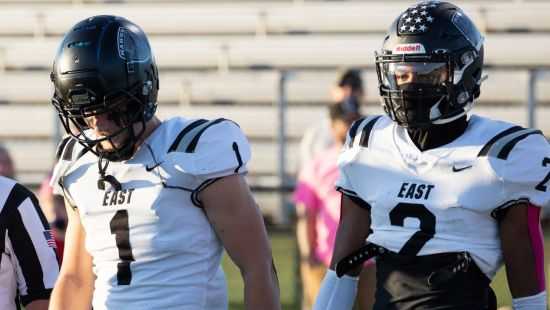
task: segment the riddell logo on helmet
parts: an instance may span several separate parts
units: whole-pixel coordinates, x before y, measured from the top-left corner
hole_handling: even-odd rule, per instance
[[[394,54],[414,54],[425,53],[425,49],[423,45],[419,43],[412,43],[410,44],[400,44],[394,47],[393,51],[391,52]]]

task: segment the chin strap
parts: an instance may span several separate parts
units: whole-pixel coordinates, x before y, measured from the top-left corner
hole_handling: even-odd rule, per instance
[[[121,149],[117,149],[110,138],[109,142],[116,150],[109,152],[103,150],[99,142],[96,146],[98,157],[98,169],[100,177],[97,184],[99,190],[105,190],[105,182],[110,183],[113,188],[117,191],[123,189],[120,183],[113,175],[107,175],[106,171],[110,161],[121,161],[130,159],[134,154],[137,148],[136,147],[137,142],[145,132],[146,126],[146,121],[142,118],[141,122],[142,128],[137,136],[132,125],[128,127],[128,141]]]
[[[96,146],[97,151],[98,155],[101,154],[101,157],[106,159],[110,161],[115,161],[115,162],[127,160],[133,156],[137,149],[136,145],[139,139],[144,135],[146,122],[142,118],[142,129],[136,136],[133,126],[128,126],[128,134],[127,143],[124,143],[123,147],[119,148],[115,147],[111,139],[109,139],[109,143],[116,149],[113,151],[105,151],[101,148],[101,144],[99,142]]]
[[[97,185],[98,189],[103,190],[105,190],[105,182],[109,183],[115,190],[119,191],[123,188],[122,187],[120,183],[114,176],[110,175],[106,175],[106,171],[109,164],[109,160],[105,159],[103,155],[100,155],[98,161],[98,168],[100,176],[98,180]]]

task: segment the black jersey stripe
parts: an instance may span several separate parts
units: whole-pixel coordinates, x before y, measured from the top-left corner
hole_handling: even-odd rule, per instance
[[[368,147],[369,137],[370,139],[370,134],[375,124],[381,116],[377,116],[369,120],[367,124],[363,127],[361,135],[360,144],[363,147]]]
[[[487,156],[492,146],[500,139],[506,136],[514,133],[518,131],[524,129],[520,126],[514,126],[512,127],[507,129],[501,132],[488,141],[480,151],[478,154],[478,157],[483,156]]]
[[[185,127],[178,135],[168,150],[168,152],[170,152],[175,151],[178,147],[181,141],[187,133],[188,133],[193,129],[209,121],[205,119],[200,119],[194,121],[190,124]]]
[[[61,157],[65,148],[66,144],[70,141],[71,137],[69,136],[68,136],[61,140],[61,141],[58,145],[56,150],[56,154],[55,156],[56,160],[59,160]]]
[[[62,157],[63,161],[64,160],[70,161],[72,159],[73,151],[75,145],[77,141],[74,139],[70,139],[69,137],[69,141],[66,142],[65,145]]]
[[[237,142],[233,142],[232,146],[233,150],[235,153],[237,159],[238,165],[233,172],[238,173],[239,169],[242,167],[243,163],[242,159],[238,146]]]
[[[536,130],[534,131],[528,132],[518,136],[507,143],[500,151],[497,156],[497,158],[505,160],[507,159],[514,146],[519,142],[529,136],[533,134],[538,134],[543,135],[541,131],[540,130]]]
[[[187,147],[185,151],[187,153],[193,153],[196,147],[201,136],[206,130],[207,129],[212,126],[226,120],[227,119],[221,118],[216,119],[211,121],[198,132],[193,138]]]
[[[10,193],[6,202],[5,208],[7,208],[10,216],[10,220],[7,224],[7,233],[12,243],[13,249],[21,268],[26,284],[29,295],[37,294],[45,290],[43,279],[43,272],[39,258],[31,238],[25,226],[22,218],[18,210],[19,206],[29,197],[34,205],[36,200],[31,198],[35,196],[28,190],[20,184],[16,184]]]
[[[357,131],[360,125],[365,119],[367,117],[363,117],[358,120],[354,121],[349,130],[350,143],[348,147],[350,147],[350,149],[353,145],[353,142],[357,133]]]

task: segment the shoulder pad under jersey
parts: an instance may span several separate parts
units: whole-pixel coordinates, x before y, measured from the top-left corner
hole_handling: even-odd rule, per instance
[[[338,164],[340,172],[340,175],[336,183],[337,190],[351,197],[357,197],[357,195],[345,171],[345,167],[354,160],[355,156],[362,150],[360,149],[368,148],[372,131],[376,123],[381,117],[380,115],[373,115],[371,116],[365,117],[354,122],[348,131],[345,144],[344,145],[341,153],[338,159]]]
[[[520,201],[528,201],[533,204],[540,206],[548,206],[550,202],[550,145],[540,130],[528,128],[523,128],[519,126],[513,126],[501,132],[489,141],[481,150],[477,156],[488,157],[491,166],[497,176],[503,183],[504,190],[502,199],[504,204],[508,204]]]
[[[247,171],[246,165],[250,159],[251,155],[250,146],[246,137],[238,125],[234,122],[230,120],[221,118],[212,120],[198,119],[185,126],[176,137],[168,149],[167,157],[174,161],[177,164],[181,164],[181,168],[188,173],[199,176],[216,177],[237,173],[243,173]]]
[[[364,117],[354,122],[351,126],[348,132],[346,139],[345,148],[351,148],[355,146],[368,147],[369,140],[371,132],[376,122],[380,119],[381,115],[371,115],[373,116]]]
[[[342,150],[342,154],[340,156],[338,161],[340,165],[344,164],[350,160],[356,152],[362,148],[365,148],[369,146],[369,140],[373,129],[375,124],[381,117],[381,115],[372,115],[360,119],[354,122],[350,127],[346,136],[346,140]]]
[[[50,182],[55,194],[62,194],[62,190],[60,187],[60,181],[71,166],[71,165],[87,151],[74,137],[68,136],[61,140],[57,147],[56,154],[56,163],[53,170],[52,175]]]

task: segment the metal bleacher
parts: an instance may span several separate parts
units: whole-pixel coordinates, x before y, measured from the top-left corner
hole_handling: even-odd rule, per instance
[[[308,69],[328,69],[343,66],[353,66],[372,67],[374,63],[373,53],[381,44],[380,34],[333,35],[312,35],[296,35],[259,37],[249,36],[203,38],[199,36],[187,37],[152,37],[151,42],[160,68],[168,70],[214,70],[245,69],[264,66],[279,68]],[[550,36],[545,33],[496,33],[486,37],[486,65],[498,67],[515,67],[521,69],[545,66],[550,67]],[[50,70],[53,58],[59,43],[59,38],[12,38],[0,40],[0,69],[11,70]]]
[[[236,106],[245,105],[249,107],[271,105],[277,97],[277,91],[276,87],[279,74],[273,71],[250,71],[236,71],[222,74],[215,72],[167,72],[162,75],[162,85],[159,94],[159,103],[173,105],[236,104]],[[52,90],[49,80],[49,76],[42,71],[24,71],[22,72],[8,72],[0,73],[0,94],[2,102],[20,106],[29,104],[40,105],[47,103]],[[484,83],[482,95],[478,100],[479,105],[498,104],[520,105],[524,101],[527,95],[528,81],[529,76],[527,70],[520,70],[491,68],[484,71],[489,77]],[[292,76],[287,88],[288,103],[291,107],[297,105],[319,105],[327,101],[328,91],[337,74],[336,70],[320,70],[314,71],[300,70]],[[366,98],[369,103],[377,104],[378,100],[376,72],[367,69],[362,73],[367,85],[367,93]],[[550,87],[549,82],[543,82],[538,90],[537,95],[542,104],[550,103]]]
[[[270,187],[273,191],[259,192],[257,196],[264,210],[276,221],[281,219],[276,193],[281,184],[277,176],[278,88],[282,70],[290,75],[285,85],[287,98],[286,175],[293,177],[298,167],[298,142],[305,129],[325,115],[324,105],[329,99],[329,88],[334,82],[339,69],[352,66],[362,68],[367,87],[367,113],[380,113],[373,53],[381,45],[383,34],[395,16],[413,2],[400,0],[382,1],[254,1],[191,0],[179,1],[161,0],[154,3],[140,0],[116,1],[82,0],[0,0],[0,141],[11,150],[17,166],[19,180],[31,186],[36,186],[51,168],[58,124],[49,101],[52,92],[49,77],[53,58],[63,33],[79,20],[97,14],[113,14],[127,17],[143,27],[150,37],[160,71],[159,115],[163,118],[178,115],[213,118],[222,116],[237,121],[249,137],[253,150],[253,159],[250,165],[250,181],[252,185]],[[483,83],[482,94],[474,111],[479,114],[511,121],[524,125],[528,125],[526,105],[531,73],[535,70],[550,69],[550,20],[546,16],[550,3],[531,1],[470,0],[458,2],[485,33],[486,71],[490,78]],[[536,123],[546,134],[550,133],[550,80],[541,80],[536,90],[538,105]]]

